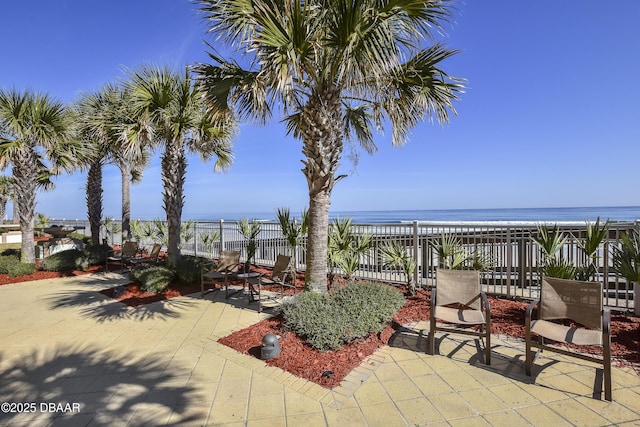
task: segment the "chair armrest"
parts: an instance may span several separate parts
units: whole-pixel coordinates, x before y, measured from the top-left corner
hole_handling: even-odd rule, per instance
[[[437,297],[437,289],[436,287],[432,287],[431,289],[430,306],[432,312],[432,314],[435,309]]]
[[[491,309],[489,301],[487,295],[484,293],[486,292],[480,292],[480,296],[482,301],[482,305],[484,305],[486,313],[486,317],[489,319],[490,319],[491,311]]]
[[[525,312],[525,326],[527,331],[530,330],[530,326],[533,309],[539,304],[540,300],[539,298],[535,298],[527,308]]]

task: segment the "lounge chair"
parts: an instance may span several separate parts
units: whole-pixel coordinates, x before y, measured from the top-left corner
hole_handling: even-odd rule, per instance
[[[152,248],[148,257],[135,257],[128,260],[127,262],[135,266],[138,265],[157,263],[159,255],[162,245],[160,244],[154,244]]]
[[[441,331],[476,336],[485,340],[485,363],[490,366],[491,360],[491,324],[490,305],[485,293],[481,291],[479,271],[438,269],[436,275],[436,288],[432,288],[431,300],[430,329],[429,333],[428,354],[435,355],[435,331]],[[437,324],[437,319],[454,325]],[[471,326],[479,326],[479,330],[470,329]],[[451,327],[457,324],[457,328]]]
[[[275,285],[280,287],[280,296],[284,296],[284,292],[285,288],[291,288],[295,289],[295,276],[293,276],[292,283],[286,282],[291,275],[290,265],[289,267],[291,256],[278,255],[273,269],[270,275],[258,275],[247,279],[249,287],[250,297],[250,301],[254,302],[258,302],[258,311],[262,312],[262,301],[268,299],[272,299],[272,296],[266,297],[262,295],[262,287],[265,285]]]
[[[229,297],[228,288],[228,280],[230,276],[238,271],[240,266],[240,251],[222,251],[217,264],[209,263],[203,266],[201,273],[201,296],[204,297],[204,287],[205,283],[212,283],[224,278],[225,295],[227,299]]]
[[[126,241],[120,250],[114,251],[112,255],[107,257],[105,263],[105,270],[109,272],[109,263],[120,262],[120,270],[123,270],[127,262],[136,256],[138,249],[138,242],[132,241]]]
[[[531,351],[532,347],[574,357],[599,364],[603,366],[605,399],[612,402],[610,322],[610,311],[608,307],[603,307],[603,285],[600,283],[551,278],[543,278],[541,285],[540,298],[533,301],[527,309],[525,314],[526,342],[526,374],[531,376],[533,362],[536,355]],[[544,338],[560,343],[590,346],[601,346],[604,355],[600,357],[575,352],[555,346],[545,345]],[[538,320],[532,320],[533,309],[538,305]],[[563,324],[562,320],[569,320],[575,322],[570,326]],[[533,335],[537,335],[538,340],[534,340]]]

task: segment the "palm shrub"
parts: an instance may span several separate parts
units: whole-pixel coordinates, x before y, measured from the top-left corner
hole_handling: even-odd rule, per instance
[[[289,208],[278,208],[276,211],[277,218],[281,228],[282,233],[288,244],[291,249],[291,253],[294,269],[297,265],[297,247],[301,244],[303,239],[307,232],[308,222],[308,209],[303,209],[301,216],[301,222],[298,222],[294,219],[290,219],[290,212]]]
[[[261,223],[254,220],[249,221],[249,219],[245,217],[240,219],[238,223],[239,230],[242,235],[246,240],[246,250],[247,262],[251,262],[255,255],[257,250],[257,243],[256,239],[261,230]]]
[[[442,233],[440,241],[435,242],[434,245],[439,261],[438,265],[440,268],[453,269],[470,269],[480,271],[485,271],[491,268],[494,263],[493,257],[488,253],[477,247],[472,250],[465,248],[460,239],[452,234],[446,234]]]
[[[586,231],[586,235],[584,240],[578,240],[578,245],[583,255],[585,263],[582,267],[576,269],[576,279],[584,281],[595,280],[598,270],[598,251],[602,242],[608,233],[609,229],[609,222],[607,219],[601,227],[599,216],[594,223],[587,222]]]
[[[121,232],[121,228],[120,223],[118,223],[113,217],[107,216],[102,220],[102,225],[104,233],[106,239],[111,241],[112,245],[115,234]]]
[[[533,235],[532,238],[538,245],[543,255],[543,264],[540,268],[540,272],[544,276],[566,279],[575,279],[576,271],[576,267],[561,257],[561,253],[562,249],[566,243],[568,238],[564,233],[560,232],[557,224],[551,228],[546,225],[539,225],[537,228],[537,235]]]
[[[50,218],[46,215],[42,213],[38,212],[37,214],[36,212],[35,223],[35,228],[42,229],[47,228],[49,225]],[[38,230],[35,234],[39,236],[41,236],[45,234],[42,230]]]
[[[198,235],[199,243],[207,249],[209,258],[213,258],[213,253],[214,243],[219,240],[220,240],[220,236],[219,232],[215,231],[211,231],[207,233],[201,233]]]
[[[379,249],[383,259],[383,266],[389,268],[400,269],[405,275],[407,283],[411,295],[415,295],[415,284],[413,280],[413,274],[416,267],[415,261],[405,246],[399,242],[395,241],[387,242]]]
[[[640,316],[640,290],[638,289],[640,285],[640,231],[636,228],[627,233],[624,233],[621,237],[619,246],[615,246],[612,252],[614,269],[618,275],[625,278],[629,285],[633,284],[634,288],[634,313]]]
[[[175,272],[171,269],[167,267],[158,265],[152,265],[132,269],[130,276],[133,281],[139,284],[143,292],[154,293],[160,293],[167,289],[167,288],[175,278]]]
[[[194,220],[189,220],[186,222],[181,223],[180,228],[180,248],[182,248],[184,244],[191,242],[195,236]]]
[[[315,348],[323,351],[336,349],[344,344],[373,333],[380,333],[404,303],[404,298],[399,291],[385,284],[370,282],[352,282],[343,287],[330,293],[303,292],[283,304],[282,308],[285,319],[285,328],[296,333]]]
[[[368,233],[363,233],[357,234],[353,228],[351,218],[337,218],[331,225],[329,229],[328,240],[328,252],[329,280],[329,286],[332,286],[335,279],[337,269],[341,269],[344,273],[349,281],[359,267],[361,256],[367,255],[371,247],[372,236]]]

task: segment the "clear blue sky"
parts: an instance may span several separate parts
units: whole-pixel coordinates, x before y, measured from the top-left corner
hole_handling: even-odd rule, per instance
[[[548,3],[501,0],[470,0],[458,3],[454,26],[448,28],[447,45],[462,51],[444,66],[448,73],[468,79],[468,89],[457,106],[458,116],[445,126],[426,122],[414,129],[409,143],[399,150],[391,147],[389,130],[375,139],[380,151],[372,157],[362,152],[356,170],[346,157],[341,172],[351,174],[334,188],[331,211],[409,209],[495,208],[639,205],[640,113],[640,0],[565,0]],[[150,62],[178,67],[207,59],[202,41],[208,37],[193,4],[184,0],[38,1],[6,1],[0,7],[0,86],[44,91],[64,101],[72,101],[81,91],[92,91],[123,76],[123,68]],[[301,172],[301,143],[285,136],[284,128],[276,123],[262,129],[243,124],[235,144],[236,163],[227,174],[213,174],[213,165],[191,158],[187,175],[184,218],[223,217],[228,213],[272,212],[283,205],[298,213],[308,202],[306,182]],[[55,192],[39,194],[37,210],[55,218],[86,218],[84,172],[58,178]],[[132,216],[137,219],[163,216],[159,164],[156,157],[139,184],[132,187]],[[105,215],[120,217],[120,181],[118,169],[107,167],[104,179]]]

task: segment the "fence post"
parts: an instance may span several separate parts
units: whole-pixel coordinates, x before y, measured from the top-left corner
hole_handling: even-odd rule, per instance
[[[512,235],[512,231],[510,227],[507,230],[507,239],[506,246],[507,254],[506,276],[507,296],[511,296],[511,274],[513,262],[513,254]]]
[[[415,266],[413,273],[413,282],[416,287],[421,287],[421,280],[419,283],[419,276],[418,272],[419,268],[419,240],[418,236],[419,230],[418,225],[418,221],[414,219],[413,224],[413,258]]]
[[[225,249],[224,234],[223,226],[224,220],[222,219],[221,218],[219,222],[220,240],[220,252]]]

